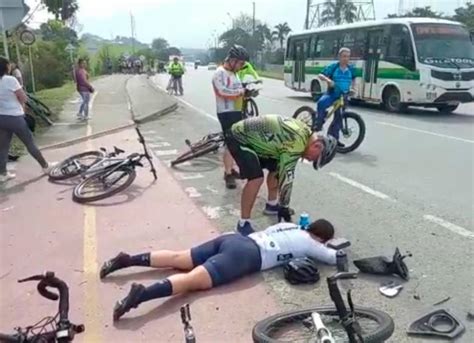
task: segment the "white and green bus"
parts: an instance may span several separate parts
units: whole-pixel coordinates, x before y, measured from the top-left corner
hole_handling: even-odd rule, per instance
[[[316,77],[326,65],[334,61],[340,47],[349,47],[353,53],[351,59],[356,68],[357,82],[355,99],[366,101],[383,103],[388,111],[399,111],[409,105],[429,107],[435,107],[442,112],[452,112],[462,103],[474,101],[474,51],[473,38],[465,26],[457,22],[426,18],[398,18],[321,28],[290,35],[287,44],[284,71],[285,86],[297,91],[311,92],[315,97],[326,90],[326,84]]]

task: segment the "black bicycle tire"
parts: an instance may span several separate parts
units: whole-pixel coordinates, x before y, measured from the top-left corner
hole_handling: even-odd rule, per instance
[[[80,183],[74,187],[73,194],[73,200],[78,203],[85,203],[92,202],[104,199],[112,196],[126,189],[132,184],[136,177],[136,172],[134,168],[125,166],[127,167],[121,167],[119,170],[129,173],[128,178],[125,183],[119,186],[119,187],[98,195],[87,197],[82,196],[78,192],[84,184],[94,179],[100,177],[102,174],[110,172],[106,169],[100,172],[93,174],[85,179]]]
[[[293,115],[294,120],[295,119],[299,119],[298,116],[303,112],[310,112],[315,113],[315,110],[309,106],[303,106],[299,108],[298,108]],[[311,120],[311,123],[310,128],[312,128],[314,124],[312,121],[314,120]],[[301,120],[303,123],[307,124],[306,122]],[[314,119],[314,116],[313,117]]]
[[[54,167],[50,172],[48,176],[51,181],[60,181],[69,179],[77,176],[81,173],[80,172],[68,174],[69,175],[63,175],[61,172],[61,176],[53,175],[55,171],[59,170],[68,162],[74,159],[75,159],[87,156],[87,155],[96,156],[99,158],[101,158],[105,157],[105,153],[102,151],[96,150],[98,151],[87,151],[82,153],[76,154],[64,160]]]
[[[279,343],[283,342],[271,338],[266,335],[266,331],[271,324],[278,321],[288,320],[288,318],[299,316],[314,312],[317,312],[321,314],[328,313],[333,314],[338,311],[333,306],[321,306],[323,307],[318,307],[289,311],[277,314],[269,317],[257,323],[253,328],[252,335],[254,343]],[[354,312],[360,313],[367,317],[370,317],[379,323],[379,327],[372,333],[363,335],[365,343],[379,343],[385,341],[393,334],[394,328],[394,323],[392,318],[385,312],[370,308],[356,307]]]
[[[338,153],[345,154],[353,151],[358,148],[363,141],[365,137],[366,129],[365,123],[362,118],[361,116],[354,112],[346,111],[344,114],[345,117],[351,118],[355,120],[359,126],[359,135],[355,142],[351,145],[346,147],[337,147],[336,149]]]
[[[43,102],[37,98],[31,95],[28,95],[28,98],[33,102],[39,107],[42,109],[42,110],[48,117],[51,116],[52,112],[50,108]]]
[[[254,99],[250,98],[246,100],[244,115],[247,118],[254,117],[258,117],[259,115],[259,110],[257,105]],[[247,108],[250,104],[251,107],[253,107],[254,111],[253,110],[254,115],[252,116],[248,115],[249,111],[248,113]]]
[[[42,110],[34,107],[32,104],[27,102],[26,105],[26,107],[30,110],[30,114],[32,114],[35,116],[40,118],[46,125],[51,126],[55,123],[51,121],[46,114],[44,114]]]
[[[4,334],[0,333],[0,343],[17,343],[19,342],[17,334]]]
[[[185,162],[205,155],[211,152],[218,150],[221,144],[215,141],[211,141],[209,142],[204,144],[200,147],[196,149],[199,151],[193,150],[189,150],[181,155],[171,162],[171,166],[175,166],[177,165]]]

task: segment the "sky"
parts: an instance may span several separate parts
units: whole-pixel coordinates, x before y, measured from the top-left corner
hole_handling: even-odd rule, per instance
[[[213,35],[222,33],[232,25],[231,17],[235,18],[241,13],[252,14],[252,0],[225,1],[221,0],[79,0],[78,20],[81,28],[81,33],[91,33],[109,39],[118,35],[131,37],[130,12],[132,12],[136,22],[136,36],[139,41],[149,44],[155,37],[164,37],[171,45],[183,48],[206,48],[211,44]],[[286,21],[295,32],[303,29],[306,7],[306,0],[255,0],[256,10],[256,18],[272,26]],[[402,1],[406,10],[415,7],[431,6],[435,10],[448,14],[452,14],[455,8],[467,1],[465,0],[374,0],[376,17],[383,18],[390,13],[397,13],[399,1]],[[38,11],[33,18],[34,25],[43,21],[48,17],[44,12]],[[40,0],[27,0],[28,5],[33,8]]]

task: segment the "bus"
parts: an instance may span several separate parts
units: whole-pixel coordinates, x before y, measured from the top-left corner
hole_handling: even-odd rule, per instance
[[[474,56],[473,33],[460,23],[446,20],[427,18],[396,18],[308,30],[289,36],[285,54],[284,75],[285,85],[295,91],[310,92],[316,97],[326,91],[326,84],[318,79],[317,75],[330,63],[337,59],[337,53],[342,46],[351,49],[351,59],[356,71],[356,93],[352,99],[371,102],[382,103],[388,111],[395,112],[402,111],[408,106],[436,107],[440,112],[451,113],[462,103],[474,101]]]

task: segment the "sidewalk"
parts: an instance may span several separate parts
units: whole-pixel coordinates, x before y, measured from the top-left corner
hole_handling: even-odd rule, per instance
[[[170,274],[170,271],[133,269],[122,272],[102,283],[98,277],[98,269],[103,261],[122,251],[135,253],[157,249],[185,249],[215,236],[219,232],[180,187],[165,167],[157,162],[158,179],[155,183],[147,168],[140,168],[135,182],[122,194],[89,206],[78,205],[71,200],[72,184],[61,185],[49,183],[46,177],[39,177],[39,168],[29,156],[24,156],[16,166],[17,180],[0,191],[0,312],[1,324],[0,331],[4,332],[16,326],[32,324],[47,315],[55,315],[57,303],[45,300],[36,293],[35,284],[16,284],[17,279],[52,269],[70,285],[70,317],[72,322],[86,324],[86,332],[76,337],[78,342],[181,342],[185,339],[178,309],[183,303],[191,303],[192,321],[199,342],[220,342],[224,339],[230,342],[251,342],[251,331],[255,322],[278,311],[276,303],[269,294],[261,277],[256,275],[214,290],[149,302],[128,314],[114,326],[112,322],[113,303],[125,295],[133,281],[149,284]],[[128,152],[141,151],[134,130],[129,129],[120,132],[59,149],[48,150],[44,153],[49,160],[61,160],[75,153],[100,147],[118,146]],[[125,109],[119,108],[112,93],[101,100],[100,91],[93,108],[94,118],[89,124],[89,130],[96,132],[106,124],[105,118],[125,117]]]

